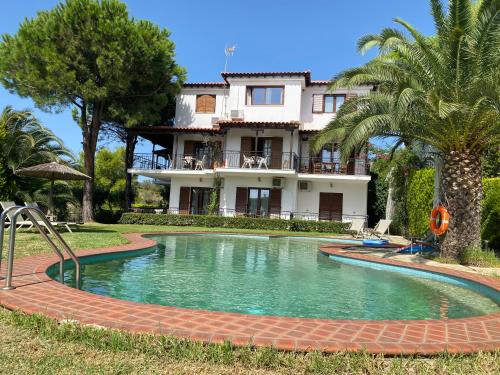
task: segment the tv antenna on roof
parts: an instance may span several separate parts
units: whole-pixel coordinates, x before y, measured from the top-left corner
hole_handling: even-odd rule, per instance
[[[225,54],[226,58],[225,61],[224,72],[227,72],[227,69],[229,58],[231,55],[232,57],[236,48],[236,45],[233,45],[229,47],[226,46],[225,49]]]

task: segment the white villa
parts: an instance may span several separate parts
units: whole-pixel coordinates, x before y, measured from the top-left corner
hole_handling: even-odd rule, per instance
[[[214,188],[218,195],[218,214],[226,216],[245,216],[295,218],[310,220],[346,220],[367,214],[367,187],[369,180],[366,152],[354,154],[345,165],[339,160],[338,143],[329,144],[318,154],[311,154],[308,140],[328,123],[342,104],[354,96],[369,92],[372,87],[358,87],[354,89],[340,89],[332,92],[327,89],[328,81],[311,80],[311,72],[271,72],[223,73],[221,82],[185,83],[177,99],[174,126],[152,126],[129,129],[129,133],[148,139],[154,144],[151,154],[134,154],[133,163],[128,166],[128,173],[154,178],[156,182],[170,185],[169,213],[206,214]]]

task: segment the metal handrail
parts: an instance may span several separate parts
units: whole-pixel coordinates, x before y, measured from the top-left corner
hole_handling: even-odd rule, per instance
[[[12,284],[13,263],[14,257],[15,241],[17,217],[24,212],[27,217],[39,231],[42,236],[48,243],[59,258],[59,264],[60,282],[64,284],[64,257],[62,253],[45,231],[39,221],[43,223],[48,230],[58,241],[65,251],[74,262],[76,271],[76,287],[80,289],[81,271],[81,265],[78,258],[46,217],[44,213],[37,207],[21,206],[14,206],[5,210],[0,217],[0,259],[2,254],[5,222],[8,213],[13,210],[17,209],[10,222],[9,250],[8,252],[7,267],[4,290],[16,289]],[[39,216],[39,220],[34,217],[33,212],[36,212]]]

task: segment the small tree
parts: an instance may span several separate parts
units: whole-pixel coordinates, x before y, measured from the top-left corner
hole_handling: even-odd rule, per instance
[[[129,18],[125,4],[117,0],[68,0],[49,11],[39,12],[34,19],[26,19],[20,26],[18,33],[14,35],[4,35],[0,47],[0,80],[6,89],[23,97],[31,97],[40,109],[50,111],[71,107],[82,132],[84,159],[84,172],[93,179],[85,182],[83,194],[83,217],[85,221],[93,221],[93,185],[95,154],[99,133],[104,120],[119,118],[129,125],[161,116],[159,108],[164,108],[166,103],[171,102],[186,73],[174,61],[174,43],[169,40],[169,32],[146,21]]]

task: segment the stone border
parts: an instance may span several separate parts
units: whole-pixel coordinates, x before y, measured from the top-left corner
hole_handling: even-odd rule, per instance
[[[8,291],[0,290],[0,304],[9,309],[18,309],[28,313],[40,313],[59,320],[65,319],[76,320],[84,324],[90,324],[134,332],[148,332],[158,334],[169,334],[182,338],[197,340],[207,343],[220,343],[229,340],[235,345],[273,346],[278,349],[304,351],[318,350],[328,352],[365,350],[372,353],[432,355],[443,351],[464,353],[480,351],[492,351],[500,348],[500,312],[478,317],[442,320],[335,320],[256,315],[209,311],[147,304],[115,299],[71,288],[53,280],[46,273],[47,269],[59,260],[51,254],[43,254],[14,260],[14,285],[18,288]],[[500,291],[500,281],[489,277],[444,268],[408,263],[345,251],[350,246],[326,244],[319,249],[327,254],[434,272],[470,280]],[[136,250],[154,246],[154,240],[143,237],[144,234],[124,234],[131,243],[114,247],[79,251],[76,255],[81,256]],[[200,232],[182,232],[182,234],[200,234]]]

